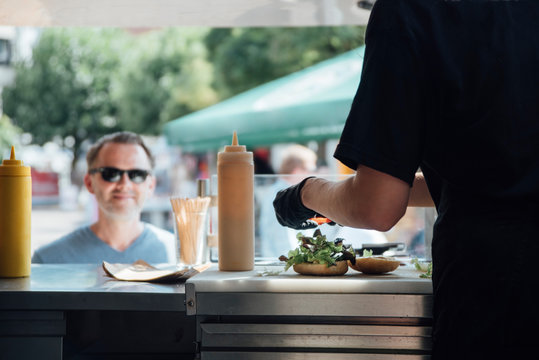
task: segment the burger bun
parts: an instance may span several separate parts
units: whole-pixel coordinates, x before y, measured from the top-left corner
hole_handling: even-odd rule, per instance
[[[351,268],[357,271],[361,272],[365,274],[380,274],[392,272],[398,268],[401,262],[392,257],[374,256],[370,256],[368,257],[356,257],[355,264],[352,264],[349,260],[348,264]]]
[[[317,264],[309,263],[293,264],[293,270],[298,273],[304,275],[330,276],[336,276],[345,274],[348,270],[348,264],[346,260],[338,261],[337,260],[336,265],[332,265],[328,267],[326,264]]]

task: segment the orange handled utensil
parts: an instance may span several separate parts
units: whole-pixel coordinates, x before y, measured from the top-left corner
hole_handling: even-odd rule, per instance
[[[311,220],[315,222],[319,225],[320,225],[332,222],[330,219],[323,217],[315,217],[308,219]]]

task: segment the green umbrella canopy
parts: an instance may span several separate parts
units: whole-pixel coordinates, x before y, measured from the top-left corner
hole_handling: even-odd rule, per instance
[[[289,142],[299,143],[311,140],[320,140],[338,138],[342,130],[360,79],[363,61],[364,46],[254,88],[214,105],[171,121],[165,125],[164,133],[169,144],[181,146],[186,152],[200,152],[220,149],[223,146],[231,143],[233,131],[237,131],[240,144],[254,147]]]

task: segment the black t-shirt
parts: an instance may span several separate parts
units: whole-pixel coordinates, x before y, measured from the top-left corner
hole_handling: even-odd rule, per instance
[[[364,65],[360,84],[334,157],[353,169],[362,164],[399,178],[411,185],[417,168],[423,171],[439,214],[434,230],[433,247],[434,273],[434,358],[454,358],[459,354],[512,351],[535,341],[533,332],[524,331],[524,325],[539,327],[539,310],[532,297],[539,283],[537,275],[539,247],[539,0],[505,1],[377,0],[367,27]]]

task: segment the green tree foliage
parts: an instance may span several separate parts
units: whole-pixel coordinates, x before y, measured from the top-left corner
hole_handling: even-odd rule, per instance
[[[210,105],[222,99],[363,45],[364,27],[312,27],[308,28],[242,28],[230,29],[172,28],[150,31],[140,34],[133,34],[121,29],[51,28],[44,30],[28,61],[16,64],[16,81],[2,92],[4,111],[12,119],[15,125],[33,136],[33,142],[39,144],[54,140],[63,140],[65,146],[73,148],[76,162],[81,144],[86,140],[93,141],[102,135],[117,130],[129,130],[144,134],[158,134],[165,122]]]
[[[215,92],[211,87],[212,79],[212,66],[205,60],[206,54],[206,49],[202,41],[207,31],[207,29],[169,28],[162,31],[152,32],[138,38],[129,59],[125,59],[114,98],[118,108],[118,122],[123,127],[139,133],[156,134],[160,132],[163,124],[170,120],[212,104],[218,100]]]
[[[4,156],[8,156],[8,152],[11,146],[18,146],[19,142],[18,140],[21,130],[17,127],[13,125],[11,121],[8,117],[4,115],[0,115],[0,160]]]
[[[248,28],[226,29],[212,29],[206,37],[205,42],[209,52],[210,61],[214,64],[215,76],[215,86],[221,96],[226,97],[230,96],[283,76],[363,45],[365,28],[357,26],[341,27],[278,28]]]
[[[176,28],[150,31],[140,34],[134,34],[121,29],[54,28],[45,30],[34,49],[31,60],[16,64],[16,79],[14,85],[4,89],[3,96],[4,112],[12,118],[16,125],[32,135],[34,143],[41,144],[58,138],[75,151],[75,163],[81,144],[86,140],[92,142],[104,134],[119,130],[128,130],[143,134],[160,134],[162,124],[169,120],[210,105],[217,101],[216,93],[211,87],[213,80],[212,66],[205,60],[206,50],[203,39],[208,29]]]
[[[81,143],[86,139],[94,140],[101,135],[118,129],[112,117],[115,111],[115,107],[110,98],[111,80],[112,76],[119,66],[122,34],[119,30],[61,29],[52,28],[44,31],[34,50],[30,60],[16,64],[16,82],[3,90],[4,112],[14,120],[15,125],[32,135],[34,143],[42,144],[53,139],[65,139],[69,137],[76,156]]]

